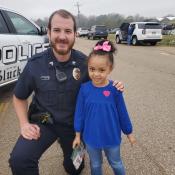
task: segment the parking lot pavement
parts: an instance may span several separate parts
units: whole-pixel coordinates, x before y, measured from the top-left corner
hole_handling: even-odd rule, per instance
[[[161,46],[163,47],[158,47],[160,48],[160,52],[166,53],[171,55],[175,55],[175,47],[167,47]]]

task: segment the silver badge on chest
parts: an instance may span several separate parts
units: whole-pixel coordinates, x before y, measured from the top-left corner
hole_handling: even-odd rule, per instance
[[[81,76],[81,72],[79,68],[74,68],[72,72],[73,77],[75,80],[79,80]]]

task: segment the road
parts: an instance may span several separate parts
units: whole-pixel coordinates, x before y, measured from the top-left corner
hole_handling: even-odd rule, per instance
[[[132,148],[124,135],[121,149],[121,153],[126,169],[127,175],[175,175],[175,117],[174,119],[175,110],[175,48],[170,47],[150,46],[128,46],[124,44],[117,46],[118,50],[117,54],[115,56],[115,66],[110,78],[124,81],[125,89],[124,95],[128,110],[131,117],[134,128],[134,133],[137,139],[137,144]],[[0,169],[0,175],[11,175],[11,173],[7,163],[9,156],[9,154],[13,147],[19,133],[19,127],[15,113],[12,104],[12,92],[14,85],[0,89]],[[62,153],[58,144],[56,143],[51,147],[50,147],[42,157],[39,164],[41,175],[66,175],[62,167]],[[89,40],[82,38],[84,39],[77,39],[75,48],[78,48],[87,54],[89,53],[96,41]],[[111,175],[112,172],[104,158],[104,169],[106,175]],[[82,174],[87,175],[89,174],[88,158],[86,155],[86,167]]]

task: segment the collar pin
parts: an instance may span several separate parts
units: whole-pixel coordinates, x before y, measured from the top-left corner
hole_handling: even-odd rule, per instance
[[[76,62],[74,61],[72,61],[72,65],[76,65]]]
[[[53,66],[53,61],[52,61],[48,63],[50,64],[49,65]]]

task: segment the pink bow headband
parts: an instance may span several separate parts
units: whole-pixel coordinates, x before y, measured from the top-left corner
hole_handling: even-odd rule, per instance
[[[94,48],[95,51],[102,50],[107,52],[111,51],[111,45],[109,45],[109,41],[106,41],[102,44],[104,45],[99,45],[99,44],[96,46]]]

